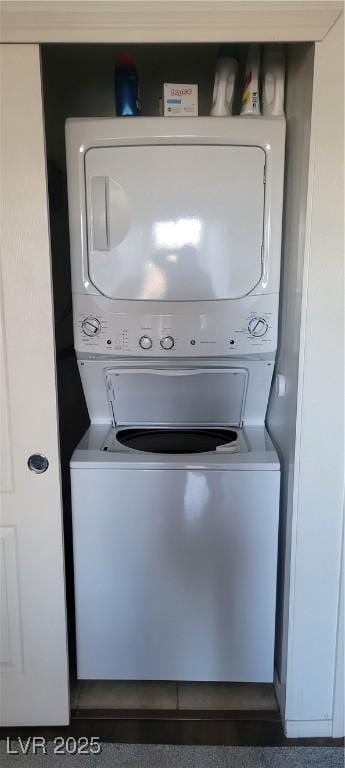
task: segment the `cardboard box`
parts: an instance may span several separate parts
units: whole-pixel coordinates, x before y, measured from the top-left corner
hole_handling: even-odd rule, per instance
[[[198,116],[198,84],[182,84],[164,83],[164,116]]]

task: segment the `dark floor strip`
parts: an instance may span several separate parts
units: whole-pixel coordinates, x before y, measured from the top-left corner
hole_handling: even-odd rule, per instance
[[[53,740],[56,736],[97,737],[103,742],[137,744],[205,745],[248,746],[343,746],[343,740],[326,738],[312,739],[285,739],[281,723],[274,713],[269,713],[269,719],[262,719],[262,713],[241,713],[241,717],[236,717],[234,713],[212,713],[212,717],[204,717],[205,712],[183,713],[185,717],[177,717],[176,713],[168,712],[163,715],[153,711],[138,715],[121,712],[121,716],[113,717],[113,713],[103,717],[85,716],[85,710],[82,717],[73,716],[69,727],[29,728],[16,728],[0,729],[0,739],[24,737],[38,735],[44,737],[48,740]]]

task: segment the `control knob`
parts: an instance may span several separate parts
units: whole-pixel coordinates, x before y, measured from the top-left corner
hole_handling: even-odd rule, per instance
[[[100,332],[101,328],[101,323],[99,319],[94,317],[86,317],[82,322],[82,330],[87,336],[91,337],[96,336]]]
[[[174,346],[174,338],[171,336],[169,335],[161,339],[160,343],[161,347],[165,350],[169,350],[173,348]]]
[[[251,336],[256,337],[262,337],[267,333],[268,329],[268,323],[264,318],[255,316],[255,317],[251,318],[248,325],[248,330]]]
[[[144,350],[148,350],[152,348],[152,339],[149,337],[145,335],[139,339],[139,346]]]

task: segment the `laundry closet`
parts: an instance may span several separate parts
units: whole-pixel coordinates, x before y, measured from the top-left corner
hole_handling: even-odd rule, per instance
[[[248,46],[238,46],[239,68],[231,117],[209,118],[218,46],[156,46],[126,46],[137,65],[142,96],[142,117],[115,118],[114,69],[120,46],[45,46],[42,52],[59,390],[71,647],[76,629],[76,671],[80,702],[87,681],[173,681],[185,683],[271,684],[273,694],[277,577],[279,573],[278,604],[283,602],[284,519],[281,523],[278,567],[278,537],[280,497],[280,445],[273,446],[265,424],[269,401],[273,440],[275,400],[284,384],[276,362],[280,304],[280,341],[284,333],[284,286],[280,302],[285,143],[285,116],[239,115]],[[286,105],[300,94],[305,144],[293,147],[300,135],[288,133],[289,151],[300,153],[302,171],[294,192],[305,203],[313,55],[312,45],[286,47],[287,73],[301,60],[304,66],[291,96],[288,76]],[[198,83],[199,113],[196,117],[157,117],[164,82]],[[276,659],[280,658],[278,612]],[[291,268],[283,259],[282,274]]]
[[[287,736],[332,735],[336,651],[341,522],[338,513],[324,516],[327,494],[308,507],[313,476],[317,487],[316,453],[303,451],[312,442],[313,392],[324,391],[330,352],[325,341],[317,352],[310,338],[309,310],[319,319],[308,282],[321,283],[309,256],[316,237],[311,218],[320,188],[318,142],[328,143],[316,113],[315,77],[324,103],[326,88],[314,41],[283,42],[285,61],[284,115],[240,115],[249,39],[237,42],[238,68],[232,116],[210,116],[217,59],[223,39],[207,43],[53,42],[43,39],[39,49],[47,181],[62,500],[70,699],[69,708],[76,723],[91,719],[158,721],[168,740],[174,737],[164,721],[223,721],[223,736],[233,717],[280,722]],[[139,117],[115,117],[114,63],[123,52],[136,62],[143,110]],[[198,84],[198,116],[162,117],[163,83]],[[31,482],[45,482],[53,462],[39,442],[27,459]],[[311,382],[303,368],[314,361],[313,354],[321,358],[316,381]],[[326,487],[332,487],[330,457],[321,445]],[[328,221],[323,222],[325,285],[331,285],[326,269]],[[323,573],[310,565],[323,557]],[[320,426],[327,418],[317,404]],[[323,550],[335,552],[329,564]],[[191,740],[204,738],[195,728]],[[311,653],[310,631],[316,639]]]

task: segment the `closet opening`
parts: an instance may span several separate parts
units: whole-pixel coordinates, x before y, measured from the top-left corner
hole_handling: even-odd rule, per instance
[[[96,718],[155,717],[211,719],[220,714],[227,717],[267,719],[279,723],[279,700],[284,682],[286,658],[285,636],[289,554],[291,534],[291,521],[288,515],[288,469],[295,438],[294,426],[296,409],[300,306],[309,155],[314,46],[309,43],[285,44],[286,64],[285,95],[286,141],[278,349],[266,420],[266,425],[279,457],[281,472],[278,572],[275,647],[275,683],[191,682],[180,680],[77,680],[70,467],[69,463],[74,450],[89,426],[90,421],[74,351],[66,164],[65,123],[68,118],[115,117],[114,66],[119,54],[126,52],[134,59],[139,77],[143,117],[161,115],[164,83],[198,84],[198,117],[210,115],[216,63],[219,49],[217,44],[45,44],[41,46],[53,284],[63,505],[71,687],[71,708],[75,717]],[[239,70],[232,113],[239,115],[247,47],[245,43],[238,45]],[[149,439],[141,434],[130,435],[127,428],[122,436],[122,441],[139,441],[142,453],[150,451],[150,445],[163,444],[166,436],[151,432]],[[280,397],[275,374],[289,378],[290,388],[287,397]],[[236,432],[215,435],[214,440],[222,444],[236,439]],[[190,441],[196,436],[181,434],[179,438]]]

